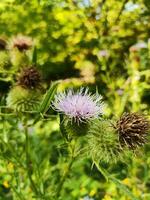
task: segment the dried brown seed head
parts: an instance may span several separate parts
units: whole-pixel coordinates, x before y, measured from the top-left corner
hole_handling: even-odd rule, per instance
[[[12,40],[12,46],[11,44],[12,48],[16,48],[20,51],[22,51],[20,52],[28,50],[33,46],[33,42],[31,38],[30,37],[18,35],[17,37]]]
[[[129,148],[134,150],[135,149],[139,146],[141,146],[145,144],[147,140],[148,131],[150,130],[150,124],[149,120],[144,117],[143,115],[136,113],[124,113],[117,122],[115,127],[117,130],[119,134],[119,139],[122,147],[126,146]]]
[[[18,85],[19,85],[25,88],[32,89],[36,89],[41,87],[41,75],[37,69],[35,67],[31,66],[31,67],[24,68],[21,73],[19,77],[18,78]]]

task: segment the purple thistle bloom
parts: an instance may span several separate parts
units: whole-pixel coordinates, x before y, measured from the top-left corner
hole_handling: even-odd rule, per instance
[[[67,92],[62,93],[58,93],[55,97],[55,101],[53,103],[54,109],[61,113],[66,115],[67,116],[72,120],[72,119],[76,122],[82,122],[86,120],[88,120],[92,118],[96,118],[101,114],[103,113],[103,108],[102,97],[98,94],[92,95],[92,94],[88,92],[88,89],[84,90],[82,87],[79,91],[75,92],[74,92],[71,90],[70,90],[66,93]]]

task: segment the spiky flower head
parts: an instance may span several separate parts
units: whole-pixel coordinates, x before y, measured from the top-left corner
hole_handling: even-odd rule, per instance
[[[93,118],[96,118],[103,113],[103,108],[102,97],[98,94],[93,95],[86,89],[81,88],[79,91],[75,92],[74,91],[70,89],[69,91],[62,93],[58,93],[55,97],[55,99],[53,103],[54,109],[61,113],[66,115],[70,120],[74,120],[74,122],[83,122],[89,120]]]
[[[0,38],[0,50],[6,50],[7,42],[2,38]]]
[[[124,113],[117,122],[115,127],[119,134],[119,138],[121,146],[124,147],[128,147],[128,148],[133,150],[137,148],[139,146],[141,146],[145,144],[147,140],[148,133],[150,130],[150,123],[148,119],[147,119],[142,115],[138,113]]]
[[[31,38],[27,36],[20,35],[16,36],[16,37],[12,39],[10,46],[11,49],[16,48],[21,52],[28,50],[33,46],[33,42]]]
[[[27,67],[22,70],[18,78],[18,85],[19,85],[25,88],[30,89],[37,89],[41,87],[41,75],[37,69],[36,67],[30,66],[32,67]]]
[[[88,135],[89,153],[92,157],[93,161],[100,162],[102,161],[107,162],[115,162],[120,159],[122,158],[123,153],[122,149],[120,145],[118,136],[115,131],[110,121],[108,120],[101,120],[95,119],[97,120],[92,121],[91,125],[89,129]]]
[[[40,92],[36,90],[31,90],[24,88],[20,86],[14,86],[10,91],[8,94],[7,100],[7,104],[8,106],[16,111],[22,112],[27,111],[36,111],[39,107],[41,100],[42,96]]]

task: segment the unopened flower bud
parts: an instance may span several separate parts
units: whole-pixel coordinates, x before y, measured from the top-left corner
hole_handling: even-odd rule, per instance
[[[14,86],[10,91],[7,98],[7,104],[8,106],[16,111],[20,112],[31,111],[36,111],[40,108],[39,107],[41,100],[42,97],[40,92],[38,91],[40,90],[33,90],[24,88],[18,85],[16,86]]]
[[[115,131],[110,121],[108,120],[96,120],[91,123],[91,124],[88,135],[89,150],[92,158],[94,161],[98,161],[98,162],[102,161],[107,162],[115,162],[120,159],[121,159],[122,153],[123,155],[122,149],[120,145],[118,136]]]

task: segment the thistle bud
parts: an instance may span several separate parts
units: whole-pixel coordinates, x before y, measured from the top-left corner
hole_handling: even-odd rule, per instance
[[[21,72],[18,78],[18,85],[19,85],[25,88],[30,89],[39,89],[41,86],[41,75],[37,69],[35,67],[31,66],[31,67],[24,68]]]
[[[117,122],[115,127],[119,135],[119,140],[122,147],[128,147],[128,148],[133,150],[140,146],[142,146],[146,143],[147,139],[148,133],[150,130],[150,123],[143,115],[136,113],[124,113]]]
[[[22,112],[29,111],[38,111],[36,110],[40,108],[39,107],[41,100],[41,96],[40,92],[36,90],[32,90],[24,88],[18,85],[16,86],[14,86],[10,91],[7,98],[7,104],[8,106],[16,111]]]
[[[16,72],[19,68],[23,68],[22,67],[29,64],[30,62],[30,58],[28,53],[28,49],[29,51],[33,46],[33,42],[31,38],[26,36],[19,35],[11,39],[8,45],[9,50],[10,50],[11,59],[12,65],[16,67]]]
[[[98,162],[102,161],[109,162],[114,162],[121,158],[122,149],[119,142],[119,139],[114,129],[109,120],[97,120],[93,122],[92,121],[89,131],[88,136],[88,140],[90,153],[94,161],[98,161]]]
[[[18,78],[17,85],[12,88],[9,93],[7,99],[7,105],[17,111],[36,111],[39,107],[42,95],[41,90],[41,78],[40,74],[36,68],[34,67],[30,67],[23,69],[23,70]]]

